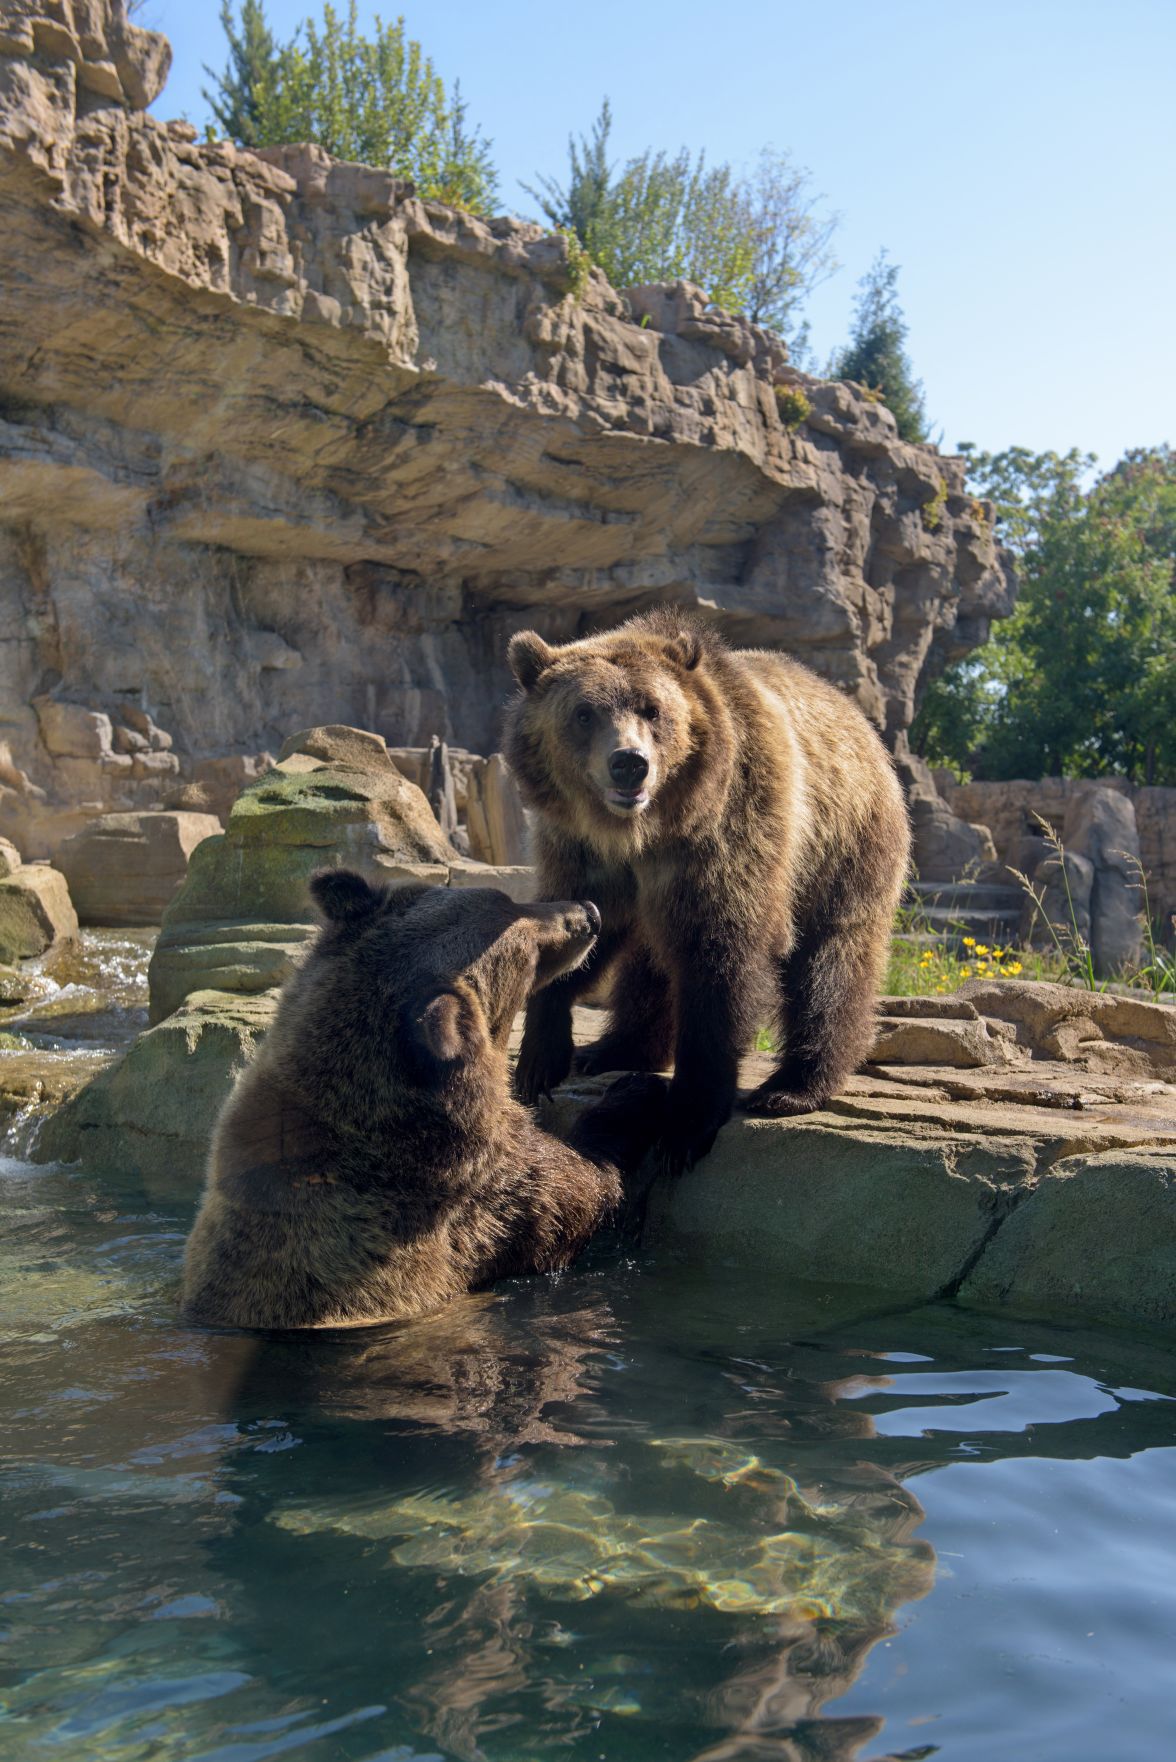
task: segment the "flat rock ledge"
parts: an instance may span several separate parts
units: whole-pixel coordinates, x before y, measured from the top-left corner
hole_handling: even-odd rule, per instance
[[[700,1264],[733,1266],[781,1285],[827,1286],[905,1305],[946,1298],[984,1309],[1171,1328],[1176,1325],[1176,1009],[1053,985],[973,982],[947,998],[885,999],[873,1061],[823,1111],[792,1120],[732,1119],[703,1163],[675,1182],[656,1182],[647,1199],[644,1247],[674,1252]],[[561,1130],[609,1081],[595,1078],[569,1082],[548,1109],[548,1122]],[[741,1071],[744,1093],[759,1085],[772,1063],[758,1054]],[[588,1041],[599,1031],[599,1013],[580,1010],[576,1039]]]
[[[793,1290],[826,1287],[835,1306],[909,1306],[941,1298],[988,1310],[1170,1330],[1176,1325],[1176,1008],[1049,985],[974,982],[948,998],[884,1000],[874,1061],[823,1111],[785,1122],[734,1117],[703,1164],[675,1182],[655,1182],[646,1200],[643,1245],[705,1265],[735,1266],[780,1288],[782,1307]],[[203,990],[140,1039],[128,1053],[50,1116],[31,1154],[38,1161],[79,1162],[91,1173],[137,1174],[159,1196],[199,1182],[208,1138],[220,1104],[271,1018],[275,998]],[[545,1123],[563,1131],[610,1079],[571,1079],[544,1108]],[[576,1011],[576,1038],[583,1045],[601,1031],[601,1011]],[[741,1072],[746,1091],[763,1079],[770,1060],[756,1054]]]

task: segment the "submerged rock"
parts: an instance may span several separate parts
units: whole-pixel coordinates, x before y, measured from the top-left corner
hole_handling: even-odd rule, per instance
[[[884,1632],[900,1604],[927,1594],[933,1582],[933,1560],[927,1545],[894,1536],[901,1489],[889,1481],[883,1499],[810,1504],[790,1477],[721,1439],[712,1440],[719,1456],[741,1455],[743,1473],[725,1481],[755,1494],[744,1502],[744,1524],[701,1516],[683,1520],[680,1510],[640,1515],[617,1509],[604,1494],[551,1480],[519,1478],[503,1487],[456,1497],[439,1493],[412,1494],[387,1501],[286,1508],[273,1519],[280,1528],[305,1536],[332,1531],[370,1541],[390,1541],[389,1565],[482,1578],[488,1586],[517,1585],[562,1601],[580,1601],[606,1596],[637,1598],[665,1606],[784,1618],[804,1623],[832,1621]],[[652,1440],[650,1449],[688,1472],[699,1454],[705,1461],[707,1440]],[[906,1496],[912,1517],[919,1513],[917,1502]],[[719,1479],[704,1466],[702,1479]]]

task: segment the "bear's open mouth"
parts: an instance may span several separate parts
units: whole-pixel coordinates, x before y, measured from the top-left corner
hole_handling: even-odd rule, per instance
[[[605,804],[611,809],[627,813],[637,811],[647,806],[650,798],[648,789],[642,786],[632,790],[610,787],[604,791]]]

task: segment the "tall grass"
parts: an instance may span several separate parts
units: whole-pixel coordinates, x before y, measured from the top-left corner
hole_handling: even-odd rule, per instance
[[[1040,919],[1047,929],[1066,976],[1073,982],[1092,991],[1104,990],[1107,982],[1096,979],[1091,946],[1080,930],[1065,860],[1066,853],[1059,834],[1043,816],[1034,811],[1033,815],[1054,855],[1044,866],[1060,868],[1067,904],[1067,921],[1056,923],[1050,919],[1045,907],[1045,889],[1036,887],[1026,874],[1009,864],[1010,870],[1034,905],[1034,924]]]

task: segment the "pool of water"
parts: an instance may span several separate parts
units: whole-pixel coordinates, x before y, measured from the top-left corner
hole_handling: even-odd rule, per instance
[[[0,1176],[0,1755],[26,1762],[255,1762],[288,1755],[309,1762],[527,1762],[533,1758],[810,1762],[936,1755],[958,1762],[1142,1762],[1171,1752],[1176,1621],[1176,1407],[1172,1359],[1119,1337],[980,1320],[949,1308],[840,1314],[812,1296],[607,1253],[558,1281],[521,1281],[412,1325],[324,1336],[255,1338],[184,1330],[175,1322],[175,1278],[193,1195],[142,1191],[9,1160]]]

